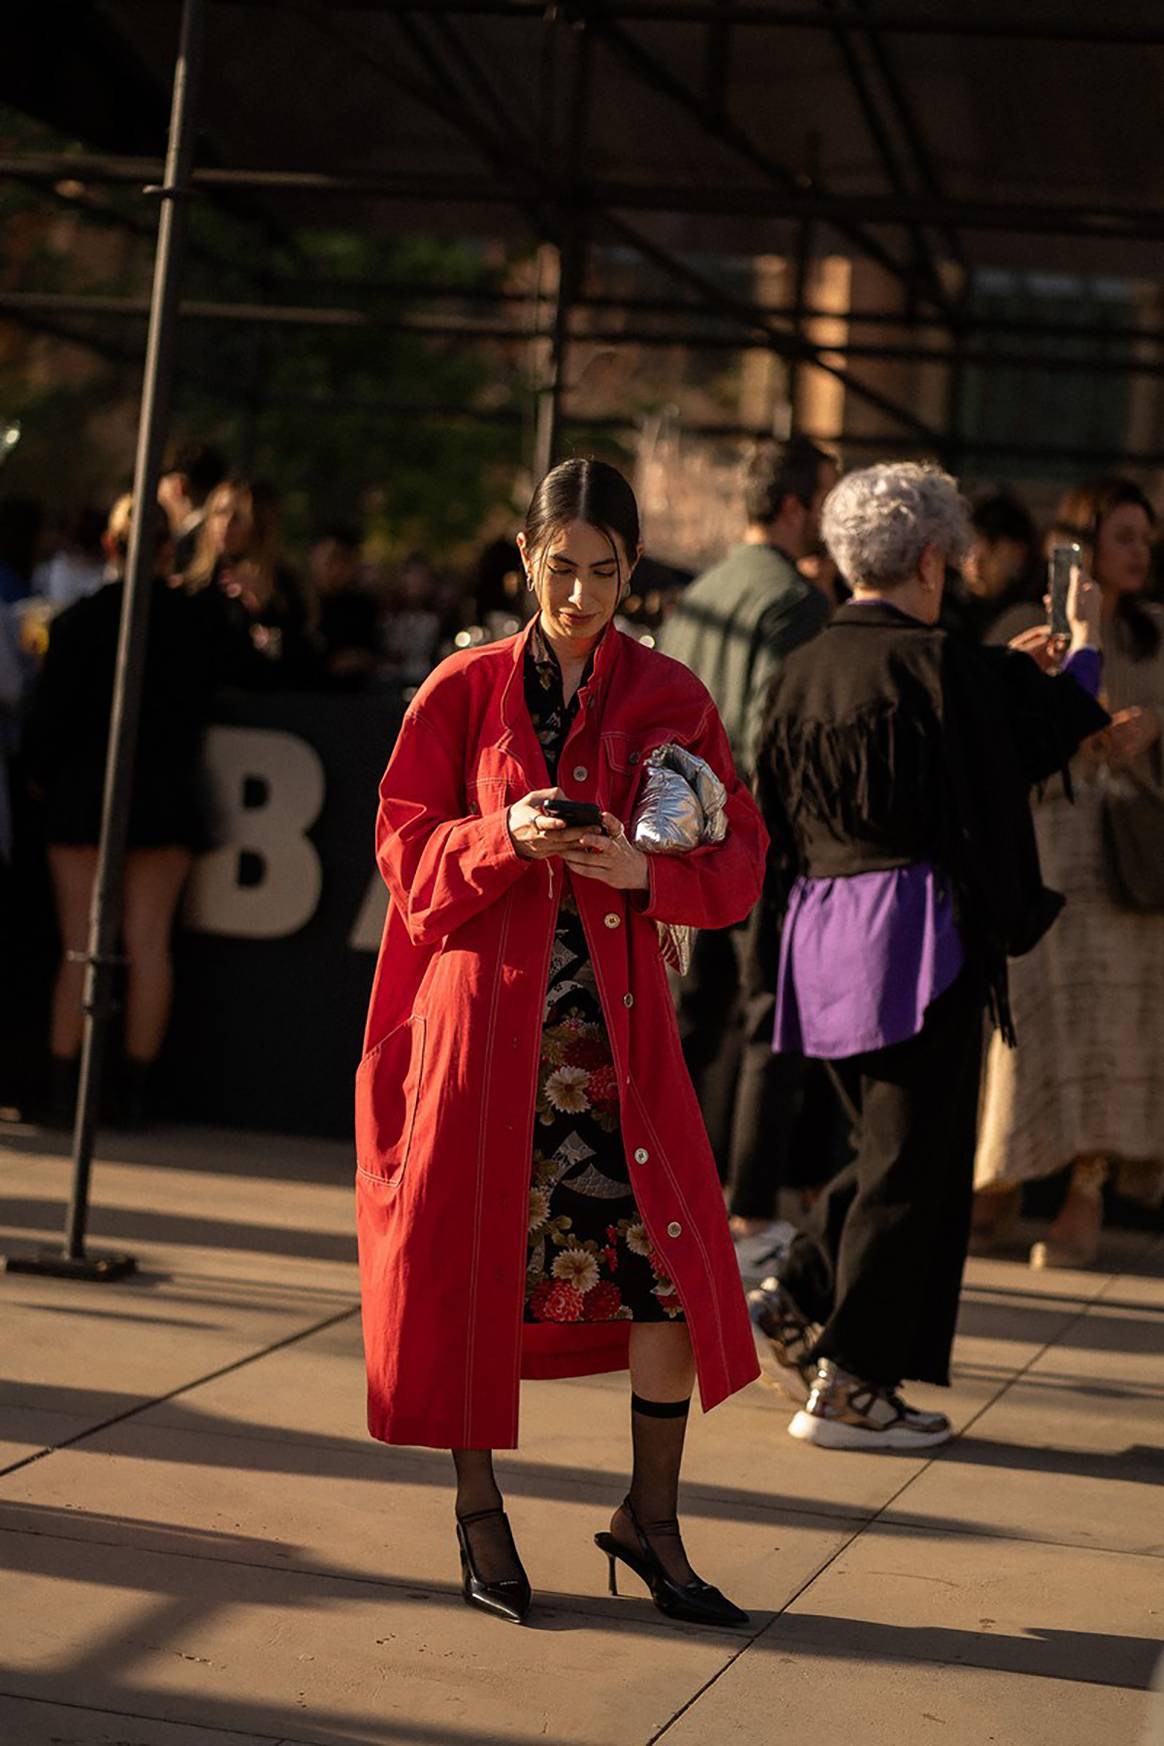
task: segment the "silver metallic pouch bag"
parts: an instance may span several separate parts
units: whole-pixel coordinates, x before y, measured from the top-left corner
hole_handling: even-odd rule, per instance
[[[725,786],[707,762],[679,745],[669,743],[655,749],[646,760],[644,781],[628,835],[641,851],[654,854],[683,854],[703,845],[721,843],[727,835],[726,803],[727,797]],[[688,925],[657,922],[663,961],[683,975],[689,968],[696,930]]]

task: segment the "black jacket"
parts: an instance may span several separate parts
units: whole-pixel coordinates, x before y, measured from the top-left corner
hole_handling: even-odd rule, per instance
[[[819,638],[790,656],[774,690],[758,761],[757,788],[772,842],[765,906],[770,923],[764,953],[769,977],[774,973],[779,918],[794,877],[846,877],[930,860],[949,877],[968,958],[976,959],[990,987],[996,1015],[1008,1033],[1005,958],[1028,952],[1050,927],[1065,900],[1042,883],[1029,790],[1066,766],[1082,740],[1107,724],[1108,716],[1070,677],[1046,677],[1027,655],[972,645],[885,605],[855,603],[842,608]]]
[[[112,699],[124,589],[121,581],[110,581],[53,619],[44,664],[32,696],[24,733],[23,767],[42,799],[45,838],[50,844],[94,846],[99,841]],[[202,748],[212,693],[211,655],[192,601],[160,579],[153,582],[129,823],[130,847],[184,846],[197,850],[210,846],[212,834]]]

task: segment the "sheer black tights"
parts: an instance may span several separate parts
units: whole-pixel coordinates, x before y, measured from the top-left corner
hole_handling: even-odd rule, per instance
[[[678,1487],[690,1401],[652,1402],[631,1393],[633,1472],[627,1500],[640,1530],[670,1578],[683,1584],[692,1580],[695,1574],[687,1559],[678,1522]],[[630,1513],[624,1504],[615,1513],[610,1526],[613,1536],[630,1549],[638,1549],[639,1542]]]
[[[683,1546],[678,1520],[678,1488],[690,1401],[653,1402],[631,1394],[633,1469],[627,1502],[614,1513],[610,1532],[632,1551],[640,1547],[635,1522],[666,1571],[676,1582],[689,1582],[694,1575]],[[502,1495],[496,1481],[491,1450],[453,1450],[457,1478],[456,1513],[460,1520],[503,1509]],[[466,1531],[480,1577],[487,1582],[515,1579],[521,1572],[508,1531],[499,1513],[468,1522]]]
[[[452,1450],[457,1480],[455,1513],[462,1522],[483,1512],[500,1512],[503,1508],[503,1499],[494,1474],[492,1450]],[[465,1530],[479,1576],[485,1583],[517,1579],[522,1573],[510,1535],[500,1514],[488,1514],[482,1519],[466,1522]]]

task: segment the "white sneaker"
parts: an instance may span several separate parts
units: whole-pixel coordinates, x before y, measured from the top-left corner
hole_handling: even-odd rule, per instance
[[[799,1440],[827,1448],[918,1450],[941,1445],[953,1435],[951,1423],[945,1415],[909,1407],[892,1388],[864,1381],[846,1372],[829,1360],[822,1360],[806,1405],[791,1419],[789,1434]]]

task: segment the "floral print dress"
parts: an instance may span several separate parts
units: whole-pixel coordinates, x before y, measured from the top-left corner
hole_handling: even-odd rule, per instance
[[[524,1318],[528,1322],[666,1321],[683,1319],[679,1297],[648,1237],[633,1196],[621,1133],[617,1078],[585,935],[567,872],[551,954],[538,1073]],[[527,644],[524,673],[526,703],[553,783],[563,746],[591,673],[588,665],[576,696],[566,705],[560,668],[538,627]]]

